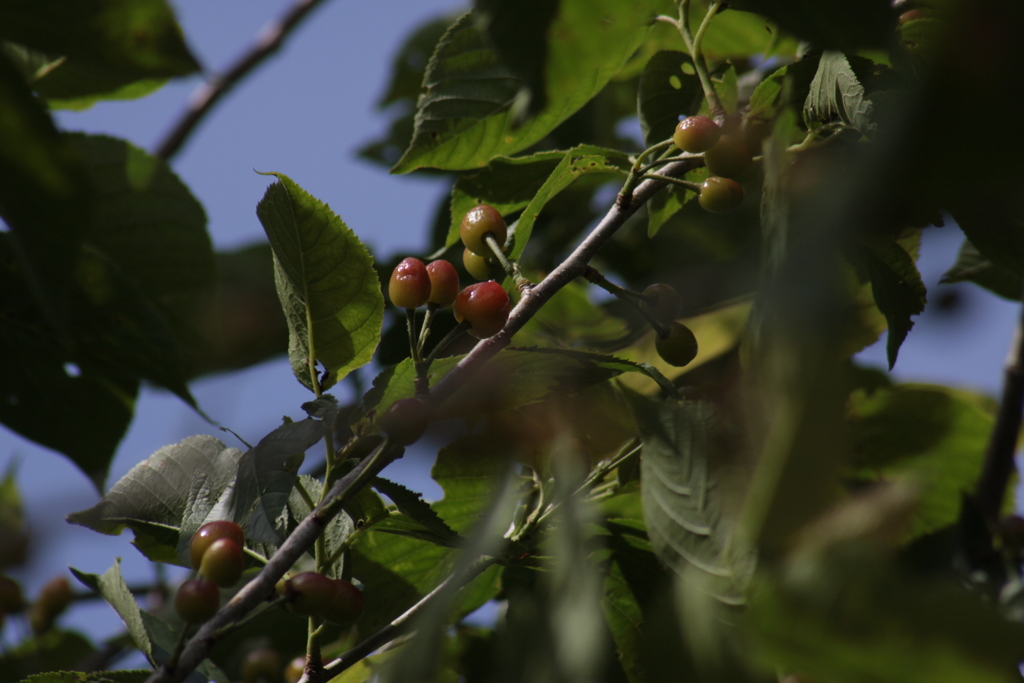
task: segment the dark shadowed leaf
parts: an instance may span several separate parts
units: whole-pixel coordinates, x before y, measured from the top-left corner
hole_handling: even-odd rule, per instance
[[[144,625],[139,606],[126,584],[120,571],[120,560],[116,560],[114,564],[102,575],[90,574],[71,568],[72,573],[80,581],[103,598],[115,611],[124,623],[132,640],[140,651],[153,663],[153,650],[152,643]]]
[[[865,90],[847,56],[837,51],[825,51],[821,56],[816,74],[811,82],[804,108],[804,120],[808,128],[813,129],[831,121],[840,121],[865,135],[871,135],[875,128],[872,102],[865,97]]]
[[[175,445],[164,447],[134,467],[92,508],[68,515],[68,521],[110,535],[118,535],[126,526],[135,533],[135,545],[150,559],[187,566],[177,552],[183,519],[196,517],[196,510],[211,509],[227,487],[235,478],[242,452],[235,448],[229,448],[217,439],[209,436],[192,436]]]
[[[25,522],[25,518],[21,495],[17,484],[16,475],[18,460],[11,460],[3,477],[0,481],[0,569],[24,563],[29,539]]]
[[[595,96],[628,60],[650,30],[648,21],[661,7],[661,3],[650,0],[627,4],[615,0],[561,0],[558,15],[548,32],[548,51],[545,76],[548,106],[516,127],[513,104],[524,83],[502,64],[496,52],[490,48],[467,14],[450,27],[433,56],[424,79],[424,89],[417,106],[416,128],[412,143],[393,170],[402,174],[425,166],[446,169],[470,169],[482,167],[493,157],[513,154],[538,141]],[[591,75],[585,79],[577,78],[581,72]]]
[[[286,530],[279,527],[278,518],[286,506],[306,450],[321,440],[327,428],[324,421],[309,418],[282,425],[263,438],[253,449],[245,453],[238,462],[238,475],[234,484],[229,504],[233,520],[246,530],[246,537],[260,543],[279,545]]]
[[[997,264],[982,255],[968,239],[962,243],[956,262],[942,277],[941,283],[952,283],[970,281],[1004,298],[1011,300],[1020,300],[1022,293],[1022,278],[1011,269],[1001,264]]]
[[[384,302],[372,257],[356,236],[328,206],[310,195],[283,174],[271,174],[278,178],[258,204],[257,213],[274,250],[277,288],[290,330],[289,353],[293,371],[301,383],[313,389],[314,360],[327,371],[319,387],[325,389],[352,370],[369,362],[380,339]]]
[[[154,673],[151,669],[133,670],[97,671],[88,673],[71,671],[60,671],[37,674],[24,679],[24,683],[144,683],[147,678]]]
[[[664,50],[655,54],[648,62],[641,76],[638,91],[638,114],[644,139],[648,146],[671,137],[677,124],[683,117],[698,114],[704,101],[704,93],[690,56],[682,51]]]
[[[75,632],[53,629],[37,637],[29,638],[0,654],[0,683],[18,683],[35,674],[42,678],[69,675],[80,675],[73,673],[37,673],[50,672],[54,669],[72,669],[79,666],[81,662],[95,651],[91,643],[81,635]],[[61,679],[57,679],[58,683],[67,683]]]
[[[14,0],[0,7],[0,37],[46,53],[74,58],[82,63],[97,66],[129,76],[162,78],[185,75],[197,71],[199,65],[186,46],[170,5],[161,0]]]
[[[917,536],[936,531],[957,522],[961,509],[961,494],[972,489],[981,472],[984,454],[994,422],[991,401],[969,392],[937,386],[907,384],[867,391],[859,390],[851,394],[849,406],[850,430],[854,451],[853,473],[857,479],[882,480],[908,475],[917,478],[925,487],[917,507],[911,534]]]
[[[852,0],[834,3],[830,2],[822,3],[815,0],[739,0],[730,3],[730,7],[759,14],[775,22],[784,31],[824,48],[884,47],[891,38],[891,33],[895,26],[895,15],[888,0]]]
[[[399,484],[377,476],[372,483],[373,487],[392,501],[400,512],[437,539],[438,544],[454,547],[459,540],[459,535],[453,530],[440,518],[435,510],[423,499],[421,495]]]
[[[900,346],[913,326],[911,316],[922,313],[926,303],[927,293],[913,258],[899,243],[892,239],[879,237],[868,241],[861,257],[869,275],[876,304],[888,321],[887,356],[890,369],[894,366]]]
[[[714,456],[713,432],[716,420],[709,404],[671,401],[658,402],[631,393],[631,404],[643,441],[641,469],[644,516],[652,547],[657,556],[687,580],[698,576],[703,589],[725,604],[741,604],[744,600],[743,572],[726,554],[726,538],[721,527],[722,502],[710,461]]]

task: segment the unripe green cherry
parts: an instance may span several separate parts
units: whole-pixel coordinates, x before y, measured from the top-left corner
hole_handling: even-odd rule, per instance
[[[645,299],[642,305],[644,309],[654,320],[663,325],[669,325],[678,317],[681,307],[680,297],[674,288],[664,283],[658,283],[648,286],[643,292]]]
[[[389,283],[389,296],[393,305],[400,308],[414,309],[426,303],[431,292],[431,281],[425,265],[418,259],[409,257],[402,260],[393,271]]]
[[[667,335],[663,337],[659,335],[655,341],[655,346],[659,355],[666,363],[678,367],[682,367],[688,364],[696,357],[698,350],[697,340],[691,330],[681,323],[675,322],[669,326]]]
[[[21,587],[16,581],[6,576],[0,576],[0,611],[9,614],[15,614],[24,611],[27,606]]]
[[[454,266],[445,259],[430,262],[426,267],[431,286],[428,302],[443,307],[451,305],[459,294],[459,276]]]
[[[189,550],[190,560],[193,569],[199,570],[205,551],[217,540],[223,538],[228,538],[232,540],[240,547],[244,547],[244,534],[239,524],[226,520],[219,520],[206,523],[194,534],[190,542]]]
[[[702,185],[698,201],[705,210],[715,213],[726,213],[734,211],[742,204],[743,196],[743,191],[740,185],[733,179],[716,176],[710,176]]]
[[[290,600],[289,607],[294,613],[305,616],[323,615],[334,595],[334,586],[332,580],[328,577],[315,572],[302,572],[284,582],[283,593]]]
[[[389,406],[380,417],[379,424],[382,431],[394,442],[404,446],[411,444],[418,440],[429,426],[430,414],[428,406],[421,400],[417,398],[404,398],[396,401]]]
[[[492,206],[485,204],[481,204],[469,210],[465,215],[460,225],[460,236],[465,247],[475,254],[482,256],[487,256],[492,253],[490,249],[484,240],[485,235],[491,234],[497,242],[499,247],[503,246],[507,237],[507,226],[500,212]]]
[[[200,574],[220,587],[225,588],[232,586],[238,581],[244,570],[244,551],[232,538],[220,538],[213,542],[206,550],[202,558],[199,570]]]
[[[724,134],[714,146],[705,153],[704,160],[710,174],[730,178],[735,178],[751,167],[752,163],[752,154],[746,142],[737,134]]]
[[[719,126],[707,116],[699,115],[687,117],[677,124],[673,136],[674,144],[684,152],[697,153],[705,152],[713,147],[718,141],[722,132]]]
[[[197,577],[183,583],[178,589],[174,603],[176,612],[184,621],[194,624],[203,623],[210,619],[217,611],[219,607],[219,593],[216,585],[203,577]]]
[[[328,608],[323,615],[326,620],[345,626],[350,626],[358,620],[364,608],[364,597],[361,591],[354,584],[342,579],[334,580],[335,594]]]
[[[491,279],[492,268],[487,258],[473,253],[467,247],[463,254],[463,264],[466,270],[470,275],[479,280],[484,280]]]
[[[74,597],[68,579],[62,575],[52,579],[45,584],[30,611],[29,617],[34,633],[39,634],[47,631],[51,628],[57,617],[65,611]]]
[[[242,677],[245,683],[276,683],[280,680],[282,672],[282,664],[280,654],[272,648],[266,647],[260,647],[250,652],[245,658],[242,665]]]

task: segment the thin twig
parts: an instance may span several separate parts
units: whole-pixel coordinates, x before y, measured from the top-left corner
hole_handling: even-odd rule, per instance
[[[332,486],[328,495],[295,529],[273,555],[266,566],[208,621],[192,638],[185,647],[174,669],[163,666],[150,675],[145,683],[177,683],[183,680],[207,657],[226,626],[240,620],[274,593],[276,583],[313,544],[355,491],[359,490],[365,482],[377,474],[389,463],[401,456],[403,450],[389,448],[386,442]]]
[[[1024,407],[1024,303],[1020,314],[1004,369],[1004,385],[998,413],[985,456],[984,466],[976,487],[975,498],[978,508],[989,522],[996,522],[1000,517],[1006,491],[1015,468],[1014,456],[1019,435]]]
[[[279,49],[284,40],[307,15],[324,0],[297,0],[281,18],[272,21],[261,30],[251,48],[239,57],[222,75],[214,74],[194,91],[189,98],[188,106],[162,141],[158,145],[154,155],[166,160],[175,154],[202,119],[209,113],[213,105],[267,58]]]
[[[498,334],[479,343],[431,389],[431,398],[439,403],[450,396],[484,363],[508,345],[513,335],[523,327],[552,296],[574,279],[584,276],[589,262],[594,256],[636,210],[663,188],[665,183],[658,180],[646,180],[638,185],[626,202],[615,202],[597,226],[580,244],[569,257],[540,282],[525,292],[511,312],[505,327]],[[703,163],[698,159],[677,162],[663,169],[665,175],[672,176],[682,175]]]

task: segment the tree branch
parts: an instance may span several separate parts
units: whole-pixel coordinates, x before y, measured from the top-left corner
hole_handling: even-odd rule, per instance
[[[994,522],[999,519],[1005,494],[1015,468],[1014,457],[1024,409],[1024,303],[1020,315],[1005,365],[1003,390],[995,425],[986,451],[983,469],[978,481],[974,496],[978,507],[987,520]]]
[[[187,107],[170,131],[158,145],[154,154],[166,160],[172,157],[179,149],[193,130],[212,108],[214,104],[268,57],[279,49],[284,40],[307,15],[324,0],[297,0],[284,16],[267,24],[260,32],[250,49],[239,57],[222,75],[214,74],[191,94]]]
[[[666,184],[662,180],[646,180],[638,185],[627,201],[614,203],[605,216],[595,228],[580,244],[567,259],[538,284],[523,291],[521,299],[512,310],[505,326],[498,334],[479,343],[430,390],[431,399],[439,404],[455,392],[477,368],[509,344],[513,335],[523,327],[552,296],[574,279],[584,276],[589,262],[594,256],[637,209],[645,203]],[[674,162],[662,170],[665,176],[681,175],[703,164],[703,158]]]
[[[313,544],[351,496],[366,482],[403,453],[403,449],[390,446],[385,442],[374,453],[363,460],[350,472],[336,482],[322,501],[295,529],[273,555],[265,567],[208,621],[200,629],[187,644],[173,670],[162,667],[149,676],[146,683],[179,683],[207,657],[219,638],[221,630],[239,620],[274,594],[276,583]]]

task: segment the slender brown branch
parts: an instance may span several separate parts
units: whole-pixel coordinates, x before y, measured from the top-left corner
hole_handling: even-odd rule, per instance
[[[637,209],[645,203],[666,184],[661,180],[646,180],[638,185],[626,201],[614,203],[600,222],[569,257],[540,282],[524,292],[520,300],[513,309],[503,330],[493,337],[483,340],[431,389],[431,397],[439,403],[454,393],[477,368],[508,345],[513,335],[524,326],[552,296],[574,279],[585,276],[588,263],[594,256]],[[662,169],[665,176],[679,176],[704,163],[701,159],[678,161]]]
[[[1024,407],[1024,303],[1020,315],[1005,365],[1003,390],[995,425],[986,451],[984,465],[976,487],[975,498],[978,508],[991,523],[999,519],[1006,491],[1015,468],[1014,456],[1019,435]]]
[[[321,502],[295,529],[273,555],[265,567],[206,623],[200,629],[186,645],[173,671],[165,666],[157,670],[147,679],[147,683],[177,683],[187,677],[209,654],[225,627],[238,621],[274,594],[276,583],[313,544],[351,496],[389,463],[401,456],[403,450],[389,448],[385,441],[374,454],[366,458],[332,486],[329,493]]]
[[[222,75],[214,74],[194,91],[189,98],[188,106],[156,149],[155,155],[166,160],[174,155],[199,123],[212,110],[213,105],[267,58],[279,49],[284,40],[307,15],[324,0],[297,0],[280,19],[272,21],[261,30],[249,50],[238,57]]]

